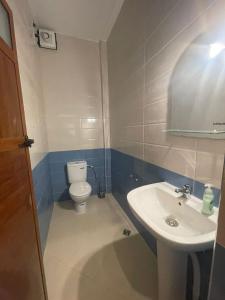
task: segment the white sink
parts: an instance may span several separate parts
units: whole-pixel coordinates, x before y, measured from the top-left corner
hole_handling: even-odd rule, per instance
[[[185,295],[187,266],[187,257],[190,252],[200,251],[212,248],[215,240],[217,225],[218,208],[214,208],[214,214],[211,216],[206,216],[201,213],[202,205],[202,200],[192,196],[187,200],[179,194],[175,193],[176,187],[164,182],[148,185],[140,187],[128,193],[127,197],[130,208],[136,217],[157,240],[158,275],[159,277],[159,300],[181,299],[185,299]]]
[[[202,204],[202,200],[192,196],[188,199],[183,198],[175,192],[176,187],[164,182],[143,186],[132,191],[127,196],[129,205],[134,214],[145,227],[154,235],[156,239],[160,240],[179,250],[188,251],[199,251],[208,249],[213,247],[217,226],[217,220],[218,208],[214,209],[214,214],[209,217],[201,214]],[[169,217],[174,218],[178,223],[178,227],[172,227],[167,224],[165,220]]]

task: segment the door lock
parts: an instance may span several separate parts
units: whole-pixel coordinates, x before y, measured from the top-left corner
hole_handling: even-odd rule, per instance
[[[20,147],[25,148],[31,147],[29,148],[31,148],[34,143],[34,139],[30,139],[26,134],[24,141],[20,146]]]

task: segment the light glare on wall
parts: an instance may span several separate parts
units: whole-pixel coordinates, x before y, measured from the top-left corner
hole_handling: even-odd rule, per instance
[[[88,123],[95,123],[96,122],[96,118],[89,118],[87,119]]]
[[[214,43],[210,45],[209,56],[210,58],[214,58],[220,54],[225,48],[225,45],[221,43]]]

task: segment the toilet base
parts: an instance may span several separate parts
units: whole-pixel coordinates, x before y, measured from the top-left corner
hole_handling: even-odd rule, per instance
[[[86,213],[87,207],[87,202],[76,203],[75,201],[75,210],[78,214],[82,214]]]

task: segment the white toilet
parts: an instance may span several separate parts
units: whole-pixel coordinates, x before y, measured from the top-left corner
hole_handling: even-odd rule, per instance
[[[70,185],[69,192],[70,196],[75,203],[75,210],[79,213],[84,213],[86,212],[87,200],[91,193],[92,189],[90,185],[86,180],[87,180],[87,162],[85,161],[72,161],[74,162],[69,162],[67,163],[67,167],[68,177]]]

